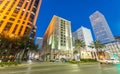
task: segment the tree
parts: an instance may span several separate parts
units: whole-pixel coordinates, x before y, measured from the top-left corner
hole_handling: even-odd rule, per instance
[[[38,46],[36,44],[35,46],[34,40],[30,38],[27,36],[23,36],[19,39],[21,39],[20,42],[21,40],[20,44],[21,43],[20,47],[21,51],[21,55],[20,53],[21,59],[27,60],[29,57],[29,53],[33,51],[37,51]]]
[[[74,54],[78,54],[78,51],[76,50],[72,53]]]
[[[103,47],[104,49],[105,45],[103,44],[98,40],[97,40],[95,41],[94,41],[91,43],[89,47],[94,48],[95,48],[98,56],[99,57],[101,53],[104,54],[104,52],[102,50]]]
[[[3,33],[1,34],[0,35],[0,59],[1,57],[2,61],[7,62],[8,60],[12,61],[10,60],[15,61],[15,59],[19,58],[20,60],[24,54],[27,55],[28,51],[36,51],[37,49],[37,45],[34,44],[34,40],[29,38],[28,36],[17,37],[13,36],[12,37]],[[26,52],[26,53],[23,52],[27,51]]]
[[[76,41],[75,39],[75,45],[74,43],[76,50],[77,48],[77,50],[80,56],[81,54],[81,50],[83,47],[84,49],[86,45],[85,44],[82,40],[77,39]]]
[[[0,35],[0,57],[2,57],[2,61],[7,61],[9,53],[8,53],[10,45],[10,43],[9,36],[4,34],[5,33],[1,34]]]

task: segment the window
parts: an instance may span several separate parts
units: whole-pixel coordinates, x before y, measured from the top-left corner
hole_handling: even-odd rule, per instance
[[[30,10],[31,7],[34,0],[32,0],[29,6],[28,10]]]
[[[14,13],[11,15],[15,17],[18,15]]]
[[[9,1],[7,1],[5,5],[4,5],[2,9],[4,10],[6,7],[7,6],[8,6]]]
[[[3,23],[3,20],[1,21],[0,22],[0,27]]]
[[[32,24],[31,23],[27,23],[27,25],[32,26]]]
[[[12,23],[11,22],[7,22],[7,23],[3,31],[9,31],[12,25]]]
[[[15,19],[14,18],[10,18],[9,20],[14,21]]]
[[[8,13],[10,12],[6,12],[6,15],[10,14]]]
[[[26,8],[28,4],[28,3],[27,1],[24,7],[25,10]]]
[[[17,7],[14,11],[14,13],[18,13],[20,9],[18,8]]]
[[[22,0],[20,0],[20,1],[18,5],[20,7],[22,7],[22,5],[24,1]]]
[[[24,35],[29,35],[31,30],[30,28],[26,27]]]
[[[35,14],[36,12],[36,8],[33,8],[32,12],[33,11]]]
[[[34,18],[34,15],[32,14],[31,13],[29,21],[33,22]]]
[[[9,11],[12,9],[16,1],[14,1],[8,10]]]
[[[36,0],[34,5],[37,9],[38,4],[40,0]]]
[[[17,23],[20,23],[20,20],[18,20]]]
[[[28,11],[25,16],[24,20],[26,20],[26,19],[28,16]]]
[[[20,30],[19,30],[18,34],[19,36],[23,28],[23,26],[21,26]]]
[[[24,14],[24,11],[22,11],[21,16]]]
[[[23,21],[22,24],[25,24],[25,21]]]
[[[15,27],[14,28],[14,29],[12,33],[14,34],[17,29],[18,25],[17,23]]]
[[[6,16],[4,16],[3,19],[6,19]]]

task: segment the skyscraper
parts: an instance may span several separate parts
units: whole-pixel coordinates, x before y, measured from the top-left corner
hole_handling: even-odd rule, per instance
[[[72,50],[73,50],[72,46],[72,42],[71,27],[71,22],[67,20],[57,16],[53,16],[53,17],[44,35],[43,42],[43,51],[44,55],[50,54],[51,55],[51,59],[56,58],[60,58],[58,59],[63,58],[68,58],[72,57]]]
[[[95,54],[93,53],[95,53],[95,49],[93,49],[89,47],[90,45],[93,41],[92,35],[90,29],[87,28],[82,26],[83,27],[81,27],[74,32],[73,33],[73,43],[75,43],[75,40],[82,40],[85,44],[86,45],[84,49],[80,51],[82,52],[80,53],[83,55],[80,55],[82,59],[83,58],[95,58]]]
[[[0,0],[0,33],[4,33],[4,32],[11,36],[11,35],[18,36],[28,35],[29,37],[32,28],[34,27],[35,28],[34,31],[35,34],[36,30],[36,22],[38,15],[41,3],[42,0]]]
[[[97,40],[99,40],[103,43],[105,43],[110,42],[115,40],[110,29],[106,20],[103,14],[98,11],[95,12],[89,17],[93,28],[93,30]]]
[[[85,43],[86,47],[86,49],[90,50],[89,49],[91,48],[88,47],[93,40],[92,35],[90,29],[87,28],[82,26],[83,27],[81,27],[74,32],[73,33],[73,42],[78,39],[83,41]]]

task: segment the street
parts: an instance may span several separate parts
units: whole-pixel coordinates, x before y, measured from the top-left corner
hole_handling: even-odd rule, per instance
[[[0,74],[120,74],[120,64],[115,65],[111,64],[107,65],[109,64],[78,64],[80,65],[74,64],[65,63],[53,62],[50,63],[44,62],[45,63],[41,62],[39,63],[28,64],[24,66],[9,67],[4,69],[0,69]]]

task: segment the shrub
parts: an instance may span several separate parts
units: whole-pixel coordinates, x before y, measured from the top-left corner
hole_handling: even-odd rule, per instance
[[[97,60],[95,59],[80,59],[80,61],[77,61],[71,60],[67,62],[74,64],[84,63],[93,62],[97,62]]]
[[[67,62],[70,62],[68,63],[77,64],[81,62],[79,61],[75,61],[71,60]]]
[[[18,62],[1,62],[0,65],[1,67],[14,65],[17,66],[17,65],[22,63]]]
[[[95,59],[80,59],[82,63],[83,62],[97,62],[97,60]]]

